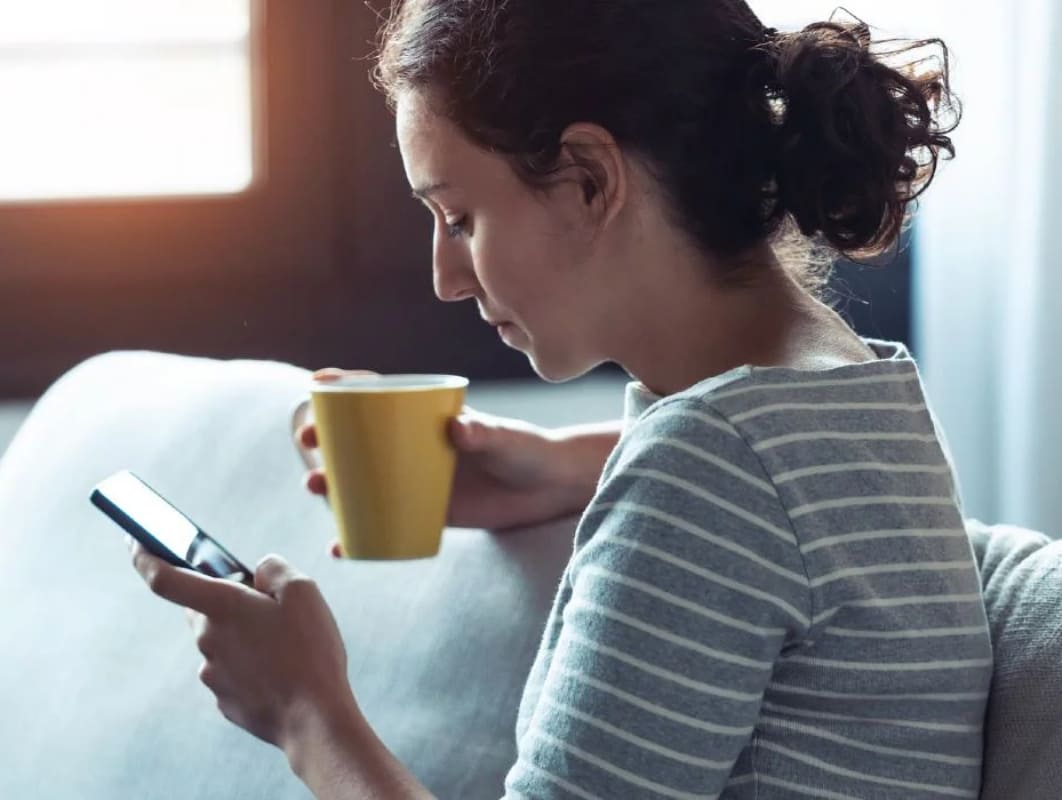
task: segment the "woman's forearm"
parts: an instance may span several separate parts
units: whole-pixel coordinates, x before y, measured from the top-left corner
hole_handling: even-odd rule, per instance
[[[331,719],[317,717],[301,729],[284,748],[292,769],[318,800],[434,800],[433,796],[399,760],[390,752],[358,710],[354,709],[341,715],[333,714]]]
[[[621,420],[570,426],[551,431],[551,438],[558,443],[560,456],[557,461],[558,481],[568,499],[569,511],[573,513],[582,512],[593,497],[605,463],[618,441],[623,425]]]
[[[423,800],[434,797],[387,748],[352,701],[350,705],[327,713],[309,715],[283,746],[292,769],[318,800]],[[622,428],[622,421],[570,426],[549,431],[549,438],[558,444],[555,483],[573,513],[584,510],[594,495],[605,462],[617,444]]]

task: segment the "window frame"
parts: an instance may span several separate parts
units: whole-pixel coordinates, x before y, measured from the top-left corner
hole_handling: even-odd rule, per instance
[[[293,276],[323,278],[332,270],[333,180],[331,170],[333,126],[329,124],[333,91],[330,48],[333,11],[331,3],[286,3],[281,0],[251,0],[250,52],[254,138],[254,179],[247,189],[236,194],[5,202],[0,205],[0,288],[45,286],[131,286],[242,279],[271,282]],[[305,120],[317,122],[312,136],[300,128]]]

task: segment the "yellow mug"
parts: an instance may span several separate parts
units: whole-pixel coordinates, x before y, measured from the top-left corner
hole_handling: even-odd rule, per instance
[[[448,421],[462,412],[468,379],[445,375],[359,375],[313,384],[310,394],[318,441],[328,487],[328,500],[336,520],[342,556],[353,559],[416,559],[437,555],[441,545],[456,464],[456,453],[447,434]]]

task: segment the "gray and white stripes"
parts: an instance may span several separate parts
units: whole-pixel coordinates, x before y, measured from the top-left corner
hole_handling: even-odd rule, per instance
[[[585,512],[524,694],[517,726],[518,760],[506,779],[507,798],[772,798],[776,797],[977,798],[980,776],[981,726],[993,662],[983,605],[948,458],[928,409],[915,365],[901,345],[870,341],[881,360],[822,371],[743,367],[661,400],[633,383],[628,392],[628,428],[605,468],[595,499]]]

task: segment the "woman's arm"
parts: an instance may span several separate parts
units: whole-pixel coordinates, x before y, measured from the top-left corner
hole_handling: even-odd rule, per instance
[[[129,539],[134,565],[154,593],[188,609],[187,618],[205,660],[199,672],[200,680],[215,695],[219,709],[228,720],[284,751],[293,770],[320,800],[344,798],[385,798],[391,800],[432,796],[394,757],[374,733],[361,712],[348,681],[346,651],[334,620],[316,584],[275,555],[261,559],[255,571],[255,588],[171,566]]]
[[[517,761],[506,777],[507,797],[568,798],[574,792],[601,797],[722,795],[731,779],[748,780],[747,770],[731,775],[755,728],[766,688],[783,645],[803,635],[811,616],[809,587],[801,555],[776,492],[765,482],[758,454],[721,418],[708,418],[708,408],[692,401],[671,406],[675,413],[649,415],[633,427],[622,446],[623,458],[581,518],[580,551],[567,568],[565,613],[551,616],[524,698],[536,706],[522,708]]]
[[[292,770],[307,786],[318,800],[346,800],[350,798],[392,800],[431,798],[431,794],[389,750],[376,734],[354,703],[332,713],[330,718],[318,714],[300,728],[284,746]],[[546,435],[557,445],[556,472],[552,485],[564,495],[564,508],[572,513],[581,512],[592,499],[605,462],[617,443],[622,427],[621,420],[601,423],[570,426],[552,430]]]
[[[153,592],[189,610],[188,619],[205,660],[199,678],[217,697],[219,709],[232,722],[285,751],[292,768],[319,800],[346,798],[428,798],[432,796],[383,744],[361,713],[347,679],[346,652],[337,627],[316,585],[277,556],[263,558],[255,570],[255,589],[174,567],[151,555],[129,538],[134,564]],[[543,436],[531,431],[523,441],[556,443],[546,447],[545,494],[555,493],[567,512],[582,511],[592,498],[605,461],[619,439],[620,422],[558,428]],[[520,451],[518,439],[507,446],[489,443],[475,448],[503,461]]]
[[[311,718],[283,746],[292,770],[319,800],[423,800],[434,797],[387,748],[375,733],[356,706],[336,710],[329,719],[319,715]]]
[[[617,443],[622,426],[618,421],[549,429],[520,420],[500,417],[467,409],[460,417],[450,421],[449,435],[458,455],[447,521],[448,526],[497,530],[533,526],[557,518],[581,513],[591,500],[607,457]],[[323,468],[310,469],[304,479],[306,488],[313,494],[327,495],[327,479]],[[296,440],[301,449],[312,449],[318,446],[315,425],[308,423],[295,432]]]

